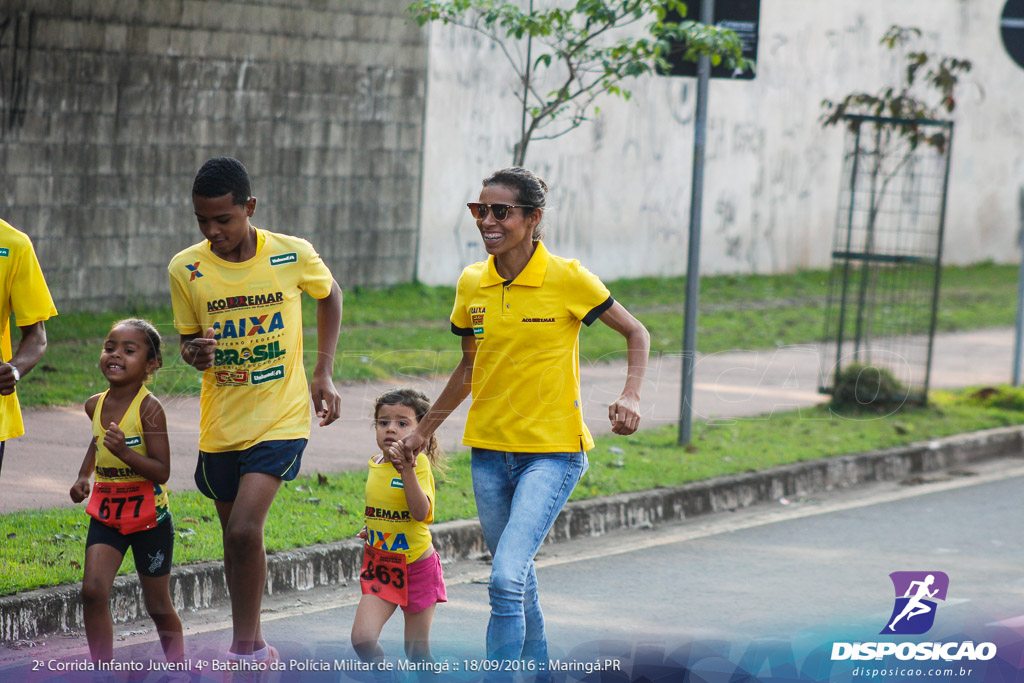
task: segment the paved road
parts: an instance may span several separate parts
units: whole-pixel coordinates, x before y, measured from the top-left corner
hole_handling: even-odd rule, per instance
[[[1005,680],[996,669],[1019,666],[1024,634],[1024,554],[1016,522],[1024,516],[1024,460],[1016,458],[981,465],[957,476],[939,475],[918,487],[887,483],[646,530],[544,546],[538,568],[553,658],[575,668],[610,663],[604,680],[634,680],[641,674],[682,682],[681,661],[697,673],[690,681],[728,681],[739,665],[777,682],[793,680],[799,671],[810,680],[857,681],[850,669],[861,666],[955,671],[928,679],[963,682]],[[348,638],[357,598],[354,586],[295,593],[268,600],[263,633],[280,648],[289,667],[281,681],[371,680],[356,673],[300,671],[302,666],[355,666]],[[451,668],[435,680],[477,680],[464,670],[479,663],[487,617],[486,563],[468,561],[446,566],[450,603],[438,607],[433,633],[433,652]],[[946,600],[937,602],[934,626],[924,635],[878,636],[890,617],[895,595],[888,575],[895,571],[945,572],[950,579]],[[893,657],[871,662],[829,661],[834,642],[995,642],[998,656],[990,662],[901,662]],[[0,651],[0,681],[55,680],[53,673],[24,677],[34,661],[84,662],[87,652],[82,636],[49,639],[34,649]],[[214,657],[229,643],[228,616],[222,609],[184,616],[192,661]],[[160,656],[149,623],[117,627],[119,632],[143,631],[115,644],[124,661],[147,662]],[[386,626],[382,644],[391,655],[401,652],[401,622],[397,618]],[[873,680],[918,680],[920,676],[875,676]]]
[[[695,417],[699,419],[725,418],[767,414],[813,405],[825,399],[817,391],[820,369],[833,364],[832,351],[811,345],[756,352],[738,351],[700,356],[696,365],[694,396]],[[0,484],[0,513],[24,509],[71,505],[68,495],[89,438],[89,423],[80,407],[26,411],[26,435],[8,443]],[[341,386],[345,416],[327,429],[314,426],[303,464],[303,472],[332,472],[362,468],[375,447],[369,418],[375,397],[394,384],[382,382]],[[955,387],[977,384],[1009,382],[1012,366],[1012,329],[1000,329],[936,335],[932,387]],[[171,489],[191,490],[198,439],[198,399],[165,399],[173,455]],[[679,355],[653,358],[644,387],[642,411],[646,428],[678,421],[681,371]],[[596,433],[608,433],[607,406],[619,395],[625,374],[624,363],[584,363],[580,373],[587,425]],[[446,451],[458,449],[468,402],[446,422],[439,435]],[[409,382],[436,397],[447,377],[409,378]],[[445,366],[443,358],[437,363],[441,371]]]

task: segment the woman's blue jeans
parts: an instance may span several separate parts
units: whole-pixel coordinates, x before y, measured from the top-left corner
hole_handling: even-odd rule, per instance
[[[491,615],[487,633],[487,654],[490,659],[505,660],[530,659],[547,664],[548,657],[544,620],[538,598],[534,558],[554,522],[588,465],[586,453],[515,453],[472,448],[472,475],[474,491],[482,531],[493,558],[489,589]]]

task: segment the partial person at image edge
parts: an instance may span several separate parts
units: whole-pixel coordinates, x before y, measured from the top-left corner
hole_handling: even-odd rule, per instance
[[[3,463],[6,441],[25,434],[16,387],[19,381],[35,367],[44,354],[47,344],[44,321],[56,316],[57,312],[29,237],[0,218],[0,291],[0,373],[0,471]],[[12,312],[22,335],[17,350],[12,354],[10,320]]]

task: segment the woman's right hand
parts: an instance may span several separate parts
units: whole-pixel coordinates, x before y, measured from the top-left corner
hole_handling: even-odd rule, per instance
[[[390,447],[387,454],[388,458],[397,471],[401,472],[406,464],[411,462],[415,464],[417,455],[421,452],[424,446],[427,442],[427,438],[418,432],[414,431],[401,439]]]

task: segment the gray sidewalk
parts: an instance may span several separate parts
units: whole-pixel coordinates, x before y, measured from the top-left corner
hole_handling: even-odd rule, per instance
[[[696,420],[760,416],[823,402],[825,397],[817,393],[820,366],[832,365],[831,351],[811,344],[754,352],[738,351],[698,356],[693,400]],[[8,442],[0,483],[0,513],[26,509],[72,505],[67,493],[76,476],[90,436],[89,422],[80,406],[25,412],[27,435]],[[314,424],[301,471],[326,473],[362,468],[375,449],[370,420],[374,397],[393,385],[393,382],[341,385],[343,417],[324,429]],[[936,389],[1011,381],[1013,330],[1003,328],[937,335],[931,384]],[[164,399],[172,445],[172,490],[194,489],[192,477],[197,449],[199,409],[197,398]],[[651,360],[643,391],[641,428],[648,428],[678,421],[681,374],[680,356],[662,356]],[[626,372],[623,362],[591,364],[582,363],[581,375],[584,412],[589,428],[596,434],[608,433],[607,405],[617,397]],[[458,450],[468,402],[443,425],[439,435],[444,449]],[[432,398],[439,393],[447,377],[408,379]]]

